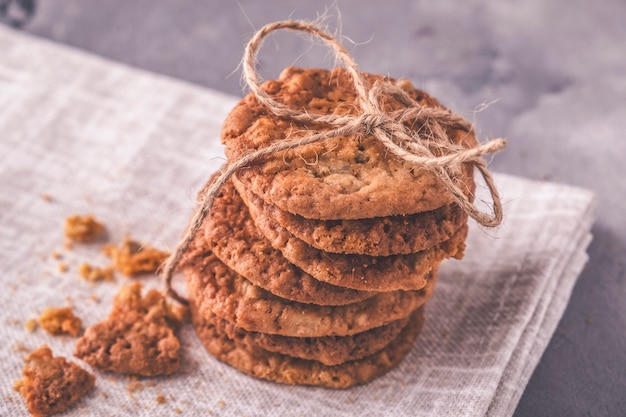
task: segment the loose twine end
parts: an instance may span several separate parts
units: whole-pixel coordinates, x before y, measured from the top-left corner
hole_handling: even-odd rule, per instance
[[[460,129],[470,132],[474,129],[468,121],[446,109],[425,107],[414,100],[395,83],[378,81],[369,87],[351,55],[334,37],[313,24],[300,21],[281,21],[266,25],[255,34],[245,48],[243,63],[244,80],[259,102],[277,116],[290,118],[297,121],[320,122],[330,124],[335,129],[314,133],[301,139],[280,141],[246,155],[227,164],[216,179],[204,192],[187,230],[174,251],[163,265],[162,276],[167,295],[183,305],[188,305],[188,301],[172,288],[173,275],[211,208],[222,187],[235,172],[272,154],[343,135],[365,134],[374,136],[394,155],[410,164],[431,170],[451,194],[455,202],[479,224],[488,227],[498,226],[503,220],[502,206],[497,188],[482,156],[500,151],[506,147],[506,140],[496,139],[466,149],[452,142],[446,132],[446,128]],[[334,115],[310,113],[291,108],[272,99],[261,87],[259,77],[255,66],[257,53],[263,41],[270,33],[282,29],[303,32],[321,40],[332,50],[351,76],[357,95],[357,103],[360,113],[356,115]],[[462,191],[453,179],[463,164],[472,164],[484,179],[492,200],[492,213],[481,212]],[[380,98],[385,96],[394,98],[404,105],[403,109],[390,112],[384,111]],[[408,121],[425,129],[409,129],[405,126]],[[431,132],[426,139],[421,136],[421,131]],[[434,145],[438,149],[437,156],[430,150]]]

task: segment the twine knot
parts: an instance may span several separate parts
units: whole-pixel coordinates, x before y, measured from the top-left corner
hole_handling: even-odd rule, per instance
[[[446,109],[425,107],[413,99],[396,83],[389,81],[376,81],[370,86],[365,80],[356,63],[344,47],[332,36],[313,24],[297,21],[283,21],[266,25],[257,32],[246,46],[243,67],[245,81],[257,100],[277,116],[303,122],[320,122],[332,125],[334,129],[313,133],[307,137],[290,140],[279,141],[228,163],[217,178],[203,193],[200,205],[192,217],[190,226],[174,251],[164,264],[162,272],[165,287],[168,295],[182,304],[188,304],[187,300],[179,295],[171,286],[174,272],[209,212],[222,187],[236,171],[267,156],[331,138],[346,135],[365,135],[375,137],[395,156],[413,165],[432,171],[453,197],[454,201],[471,217],[483,226],[494,227],[500,224],[503,216],[501,202],[493,179],[482,156],[502,149],[507,145],[503,139],[497,139],[466,149],[450,140],[446,132],[450,129],[460,129],[470,133],[473,129],[471,124],[461,117]],[[261,87],[255,66],[256,54],[264,39],[272,32],[281,29],[305,32],[321,40],[334,51],[352,78],[357,95],[356,104],[360,111],[355,115],[316,114],[297,110],[275,101]],[[482,176],[491,194],[493,214],[482,213],[470,200],[456,184],[463,164],[472,164]],[[404,106],[401,110],[385,111],[380,99],[390,96]],[[407,125],[420,126],[420,129],[410,129]]]
[[[360,131],[364,134],[368,136],[373,136],[376,129],[383,129],[393,123],[393,120],[383,114],[374,114],[371,113],[367,114],[363,114],[357,119],[360,126]]]

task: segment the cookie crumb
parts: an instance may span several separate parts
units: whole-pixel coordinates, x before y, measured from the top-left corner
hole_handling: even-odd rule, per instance
[[[54,357],[49,347],[44,345],[26,356],[22,374],[23,378],[15,382],[14,389],[24,397],[29,412],[34,416],[45,416],[66,410],[88,392],[95,385],[95,377],[77,365],[60,356]]]
[[[158,395],[156,398],[157,403],[159,404],[163,404],[167,402],[167,399],[162,395]]]
[[[5,323],[13,325],[18,325],[22,322],[18,319],[7,319],[6,318]]]
[[[176,414],[181,414],[182,412],[183,411],[179,408],[175,408],[174,411]]]
[[[13,345],[12,350],[16,352],[30,352],[30,349],[28,348],[24,345],[20,343],[17,343]]]
[[[29,332],[34,332],[37,327],[37,320],[35,319],[28,319],[25,323],[24,328]]]
[[[79,265],[78,270],[79,274],[83,279],[94,282],[101,281],[109,281],[113,279],[113,267],[111,266],[105,268],[95,267],[85,262],[84,262]]]
[[[144,387],[144,386],[141,382],[137,381],[132,381],[127,387],[127,391],[132,392],[142,391]]]
[[[142,274],[153,273],[157,270],[169,255],[168,253],[152,247],[145,245],[126,237],[118,247],[111,244],[104,247],[103,252],[112,259],[114,268],[127,276],[134,276]]]
[[[39,325],[52,335],[57,335],[68,334],[76,337],[79,334],[82,324],[80,319],[76,316],[74,314],[71,307],[56,308],[54,307],[47,307],[42,313],[39,318]]]
[[[218,402],[218,407],[221,409],[223,409],[225,405],[225,402],[221,400],[219,401]]]
[[[69,268],[68,267],[64,262],[60,262],[58,265],[58,271],[62,273],[63,273],[67,272]]]
[[[81,242],[89,242],[93,241],[103,233],[105,228],[103,224],[97,221],[93,215],[89,214],[90,215],[74,215],[66,218],[64,229],[66,237],[72,241]]]
[[[43,193],[45,194],[41,194],[41,199],[46,202],[52,202],[53,200],[52,196],[48,195],[50,194]]]
[[[156,289],[149,290],[142,298],[140,283],[134,282],[121,288],[114,300],[112,310],[108,318],[87,329],[82,337],[77,341],[75,355],[97,368],[129,375],[153,376],[170,374],[178,370],[180,363],[179,353],[180,342],[173,332],[182,324],[178,311],[168,304],[162,294]]]
[[[61,253],[55,250],[51,254],[52,259],[59,260],[63,257]]]

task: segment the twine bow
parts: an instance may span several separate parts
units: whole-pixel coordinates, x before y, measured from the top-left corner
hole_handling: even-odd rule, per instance
[[[257,100],[278,116],[302,122],[318,122],[332,125],[334,129],[318,132],[302,138],[279,141],[259,150],[247,154],[225,166],[218,177],[204,192],[199,209],[195,211],[187,231],[174,251],[164,264],[162,272],[167,294],[182,304],[188,304],[187,300],[178,294],[171,286],[173,274],[212,206],[222,187],[236,171],[269,155],[339,136],[360,134],[374,136],[395,156],[413,165],[432,171],[453,197],[454,201],[471,217],[485,227],[495,227],[501,223],[503,215],[501,202],[493,179],[482,156],[502,150],[507,144],[503,139],[496,139],[467,149],[451,141],[446,132],[446,128],[460,129],[470,132],[473,126],[464,119],[448,110],[423,106],[413,99],[396,83],[388,81],[377,81],[369,86],[349,53],[334,37],[313,24],[296,21],[282,21],[266,25],[257,32],[246,46],[243,64],[244,79]],[[317,37],[333,50],[351,76],[357,95],[356,104],[360,110],[360,114],[352,115],[318,114],[296,110],[274,100],[261,88],[255,65],[257,52],[265,38],[272,32],[281,29],[305,32]],[[477,168],[486,183],[492,199],[492,214],[483,213],[473,204],[454,181],[461,171],[462,164],[468,163]],[[382,97],[392,97],[404,106],[399,110],[386,112],[381,102]],[[420,126],[417,130],[408,128],[406,122]]]

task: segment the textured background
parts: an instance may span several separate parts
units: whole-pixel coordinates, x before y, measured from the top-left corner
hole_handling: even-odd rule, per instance
[[[623,415],[626,408],[626,302],[626,231],[626,184],[623,180],[626,143],[621,137],[626,128],[626,25],[626,3],[619,0],[584,1],[468,2],[376,1],[321,1],[227,2],[192,0],[136,0],[130,3],[122,0],[47,0],[36,2],[31,19],[23,21],[23,30],[133,65],[241,96],[240,73],[237,68],[244,44],[255,30],[267,22],[290,17],[314,19],[328,8],[330,28],[337,28],[337,7],[341,13],[341,32],[355,42],[350,48],[363,70],[408,77],[455,110],[476,121],[483,136],[504,136],[510,141],[509,149],[495,158],[491,166],[498,171],[583,186],[596,191],[599,202],[599,218],[595,226],[589,264],[576,285],[570,304],[518,407],[517,416],[550,415]],[[331,65],[323,50],[315,46],[304,58],[296,59],[309,48],[307,43],[276,35],[261,52],[260,66],[265,77],[274,77],[284,65]],[[20,22],[21,13],[15,0],[2,20],[14,25]],[[492,103],[485,111],[475,113],[482,103]]]

